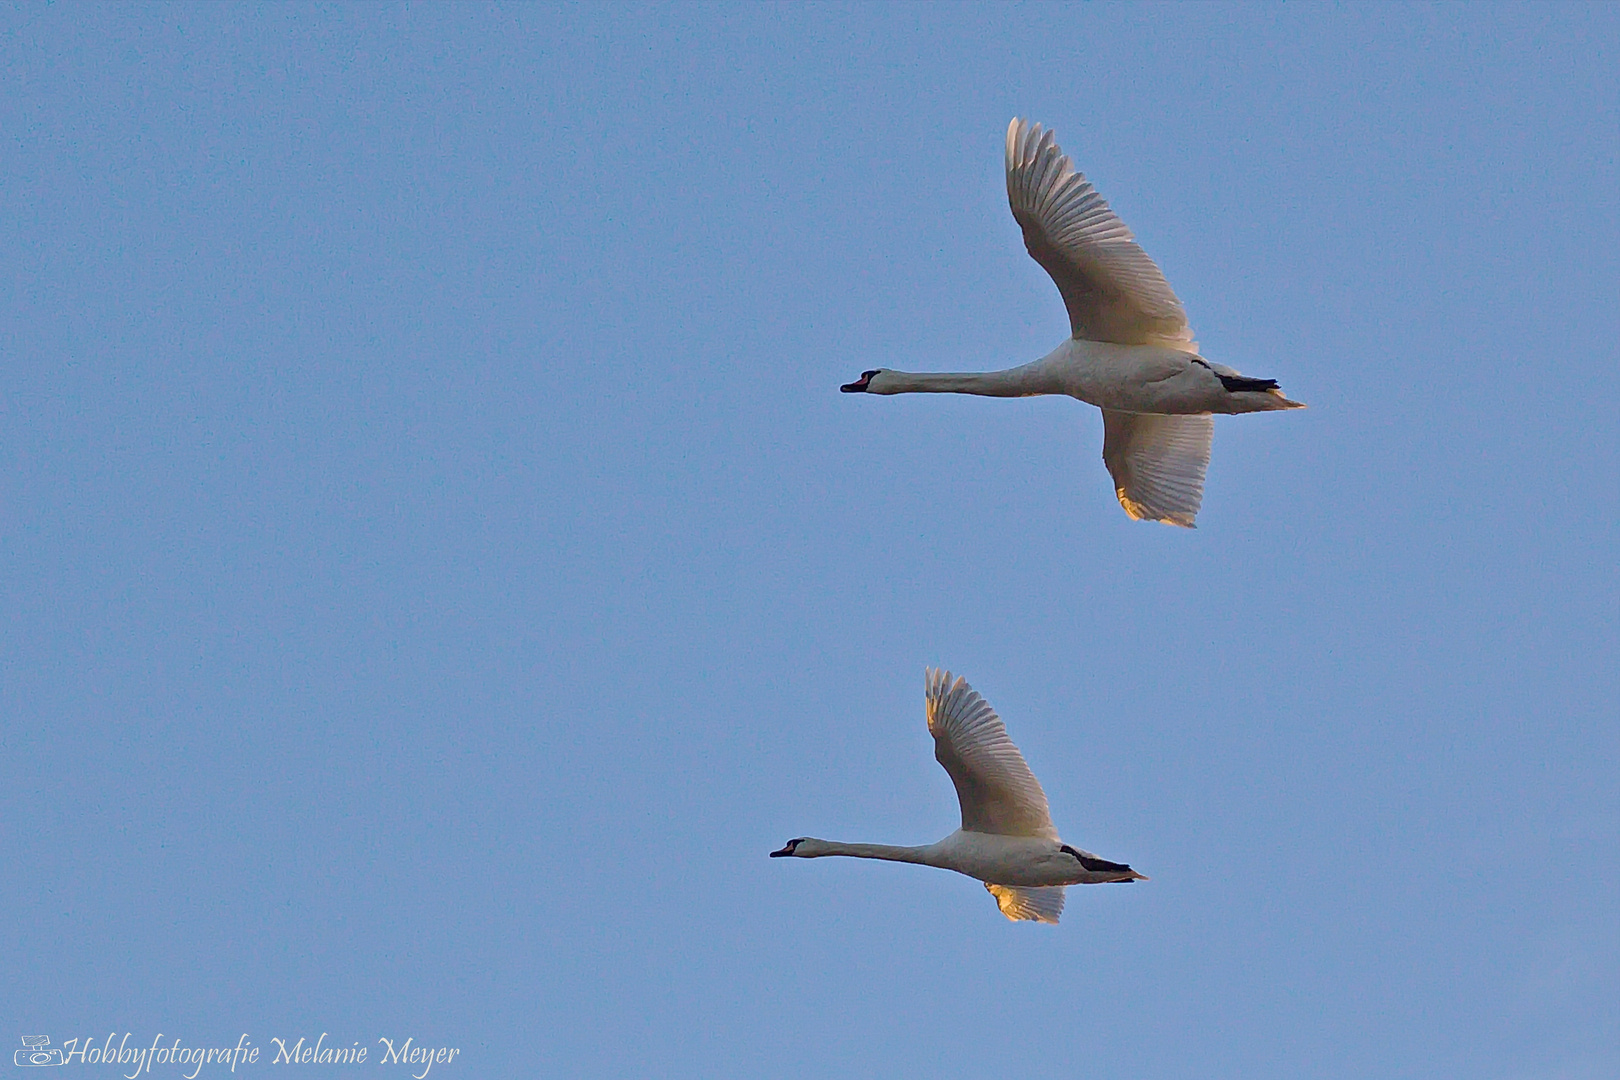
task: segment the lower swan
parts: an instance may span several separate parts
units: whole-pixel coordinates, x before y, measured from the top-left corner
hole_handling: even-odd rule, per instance
[[[1057,923],[1064,906],[1066,885],[1148,880],[1127,865],[1111,862],[1062,842],[1052,822],[1044,792],[993,709],[965,680],[932,668],[926,675],[927,722],[936,745],[936,758],[951,777],[958,794],[963,827],[936,843],[915,847],[835,842],[801,836],[770,854],[772,858],[844,856],[921,864],[955,871],[982,881],[1008,919]]]

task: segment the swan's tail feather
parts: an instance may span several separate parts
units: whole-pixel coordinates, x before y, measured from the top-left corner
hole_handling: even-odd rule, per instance
[[[1245,398],[1242,407],[1231,411],[1241,412],[1256,411],[1267,411],[1306,407],[1302,403],[1289,400],[1282,394],[1278,380],[1246,377],[1229,367],[1211,362],[1201,357],[1194,357],[1193,362],[1209,369],[1218,378],[1226,392],[1234,394],[1248,393],[1265,394],[1264,398]]]

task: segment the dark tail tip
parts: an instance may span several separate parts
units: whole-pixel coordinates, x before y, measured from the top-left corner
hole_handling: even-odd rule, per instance
[[[1262,392],[1281,389],[1278,381],[1274,379],[1259,379],[1219,374],[1218,377],[1228,392],[1242,392],[1251,391]]]

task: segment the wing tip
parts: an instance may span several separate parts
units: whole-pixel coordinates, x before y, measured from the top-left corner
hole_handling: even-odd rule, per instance
[[[1116,486],[1116,496],[1125,512],[1132,520],[1152,522],[1196,531],[1195,517],[1198,511],[1160,513],[1133,499],[1128,495],[1123,487]]]
[[[1012,181],[1012,177],[1018,166],[1020,157],[1019,150],[1020,145],[1024,140],[1028,125],[1027,120],[1015,115],[1010,121],[1007,129],[1005,143],[1005,170],[1008,175],[1009,186]]]
[[[958,685],[966,682],[960,676],[954,676],[948,669],[930,666],[925,668],[925,712],[929,730],[937,737],[941,714]]]
[[[995,900],[1000,911],[1010,922],[1029,921],[1049,925],[1058,925],[1065,903],[1063,886],[1022,888],[981,882]],[[1047,888],[1056,890],[1055,895],[1044,893]]]

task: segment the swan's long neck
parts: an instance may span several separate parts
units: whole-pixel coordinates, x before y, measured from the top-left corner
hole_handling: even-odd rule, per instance
[[[860,858],[933,865],[938,865],[933,856],[934,845],[911,847],[876,844],[848,843],[811,839],[807,839],[800,844],[794,853],[800,857],[846,856]]]
[[[977,373],[909,373],[886,369],[873,379],[868,391],[879,394],[920,393],[957,393],[983,396],[1016,397],[1064,393],[1054,378],[1046,359],[1000,371]]]

